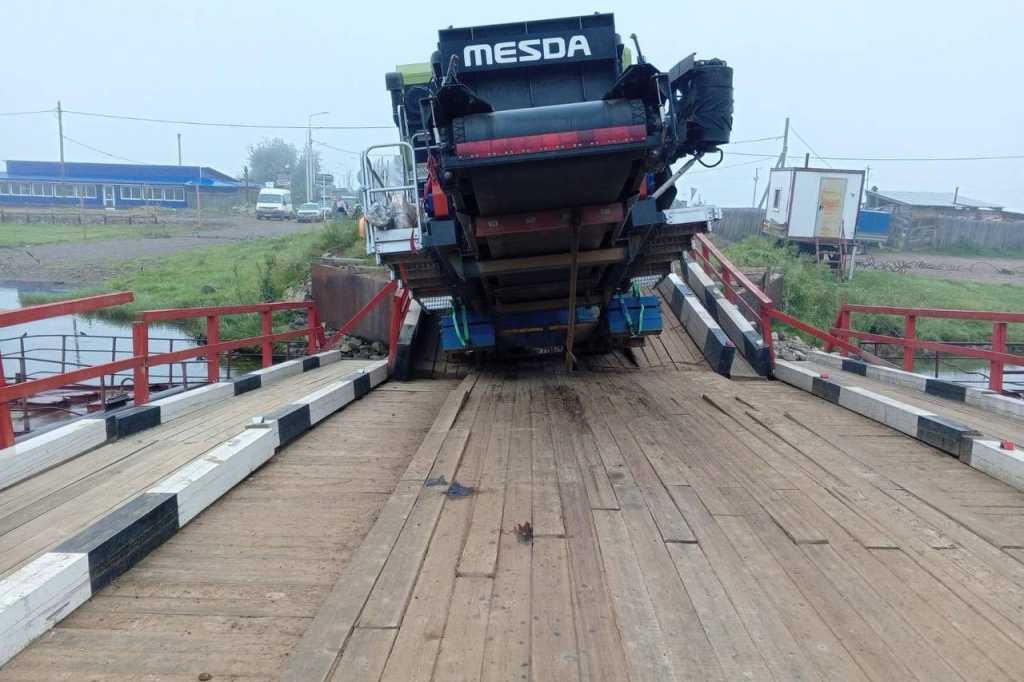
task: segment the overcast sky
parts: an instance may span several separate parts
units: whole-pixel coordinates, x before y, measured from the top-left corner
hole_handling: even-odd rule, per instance
[[[330,111],[316,120],[323,124],[389,125],[392,119],[383,75],[399,63],[427,61],[436,44],[438,28],[614,11],[619,34],[637,33],[648,61],[665,70],[689,52],[726,59],[735,69],[735,141],[779,135],[786,115],[805,142],[793,137],[789,150],[801,160],[809,145],[824,157],[930,157],[1024,154],[1024,51],[1021,46],[1024,6],[1014,0],[935,1],[875,0],[841,3],[817,0],[665,2],[615,2],[599,6],[588,3],[522,0],[512,3],[455,0],[409,3],[254,0],[152,0],[108,1],[37,0],[3,3],[5,83],[0,92],[0,112],[48,109],[60,98],[65,109],[169,119],[304,125],[310,112]],[[246,147],[262,137],[279,135],[301,147],[305,131],[233,129],[119,121],[66,114],[65,136],[105,152],[141,162],[176,163],[176,133],[183,133],[184,160],[237,175],[246,161]],[[1024,159],[955,162],[829,161],[834,167],[871,168],[870,184],[886,189],[951,191],[1024,210]],[[683,178],[683,195],[695,186],[705,201],[727,206],[750,205],[758,166],[763,187],[770,161],[727,153],[722,167]],[[0,159],[56,159],[58,152],[55,115],[0,116]],[[392,130],[323,131],[314,137],[335,147],[351,150],[397,137]],[[320,146],[326,171],[355,170],[355,156]],[[68,141],[66,160],[101,161],[112,159]],[[778,154],[778,141],[731,145],[732,152]]]

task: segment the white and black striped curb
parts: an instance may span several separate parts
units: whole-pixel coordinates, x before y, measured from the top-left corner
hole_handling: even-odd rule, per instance
[[[807,355],[810,360],[841,370],[890,384],[910,388],[931,395],[976,406],[989,411],[1013,417],[1024,417],[1024,400],[1002,395],[993,391],[976,388],[919,374],[881,365],[872,365],[836,354],[813,350]]]
[[[736,350],[735,346],[719,325],[703,306],[698,298],[683,282],[676,274],[673,273],[662,279],[657,286],[659,292],[667,300],[672,311],[701,351],[713,370],[723,376],[730,378]]]
[[[1024,452],[1014,444],[998,440],[984,436],[967,425],[861,387],[842,385],[817,372],[787,361],[775,360],[775,378],[906,434],[957,458],[962,462],[1020,490],[1024,490]]]
[[[37,435],[0,451],[0,491],[8,487],[103,444],[157,426],[228,398],[254,390],[292,376],[340,361],[342,357],[340,350],[332,350],[284,362],[221,382],[210,384],[155,400],[148,404],[85,417],[68,424]]]
[[[706,274],[699,264],[686,258],[682,263],[685,282],[703,304],[708,313],[715,319],[758,375],[767,377],[771,375],[772,364],[771,351],[764,343],[761,335],[746,318],[735,304],[729,301],[720,291],[712,278]]]
[[[410,304],[399,333],[395,350],[395,359],[392,371],[393,378],[400,381],[405,381],[412,378],[413,366],[412,368],[413,350],[416,341],[422,316],[422,308],[418,302],[413,299]]]
[[[273,456],[277,450],[347,404],[359,398],[387,379],[387,361],[382,359],[269,414],[254,419],[251,427],[182,467],[146,491],[117,507],[50,551],[0,581],[0,666],[136,563]]]

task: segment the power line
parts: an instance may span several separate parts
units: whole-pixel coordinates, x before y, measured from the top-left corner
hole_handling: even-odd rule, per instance
[[[794,126],[790,128],[794,134],[807,148],[813,155],[824,163],[831,168],[832,166],[814,150],[811,146],[797,131]]]
[[[357,156],[361,156],[361,153],[356,151],[345,149],[328,144],[318,140],[313,139],[313,143],[332,150]]]
[[[89,145],[64,135],[63,139],[84,148],[108,157],[119,160],[137,164],[145,164],[145,162],[135,160],[113,154]]]
[[[6,112],[0,112],[0,116],[16,116],[33,115],[49,113],[54,113],[56,109],[47,109],[43,110],[24,111]]]
[[[317,130],[388,130],[393,129],[394,125],[316,125],[312,126],[284,124],[280,125],[227,122],[220,122],[177,120],[91,112],[64,110],[65,114],[98,118],[135,121],[154,123],[180,125],[233,128],[260,129],[298,129],[305,130],[311,128]]]
[[[729,144],[742,144],[759,142],[766,141],[772,141],[779,140],[784,137],[780,135],[781,136],[776,136],[766,137],[751,139],[731,141],[730,140]]]
[[[949,157],[865,157],[843,156],[821,156],[814,154],[819,160],[844,161],[889,162],[945,162],[1024,159],[1024,154],[998,155]],[[777,158],[779,154],[760,154],[731,151],[727,154],[742,156],[765,158]],[[793,155],[788,155],[793,158],[800,158]]]

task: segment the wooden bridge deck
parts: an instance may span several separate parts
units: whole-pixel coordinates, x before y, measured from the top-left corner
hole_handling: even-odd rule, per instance
[[[96,519],[157,482],[179,467],[240,432],[253,416],[267,413],[293,399],[365,366],[368,361],[354,360],[335,363],[316,370],[285,378],[262,388],[197,410],[167,423],[102,446],[0,492],[0,578],[88,525]]]
[[[914,440],[778,382],[731,382],[695,368],[563,373],[539,371],[485,373],[462,381],[425,381],[386,385],[318,426],[0,670],[0,680],[193,680],[204,671],[223,679],[370,680],[538,679],[1015,680],[1024,676],[1024,495]],[[476,489],[469,497],[447,497],[444,485],[424,485],[440,475]],[[516,531],[529,522],[532,540]],[[461,411],[461,395],[475,382]]]

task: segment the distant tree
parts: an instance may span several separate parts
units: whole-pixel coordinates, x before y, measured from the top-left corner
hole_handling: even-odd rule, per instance
[[[293,200],[304,202],[306,201],[306,151],[304,148],[291,172],[291,188]],[[313,149],[311,157],[313,164],[314,184],[313,191],[310,197],[314,202],[320,198],[320,186],[315,183],[315,175],[320,172],[320,153]]]
[[[250,180],[253,184],[261,185],[267,182],[275,182],[280,174],[292,176],[298,166],[298,153],[295,146],[286,142],[281,138],[265,139],[254,145],[249,146],[249,158]]]

